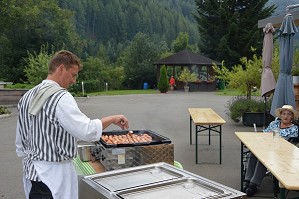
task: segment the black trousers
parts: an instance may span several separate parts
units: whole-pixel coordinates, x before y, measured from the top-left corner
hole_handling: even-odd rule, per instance
[[[53,199],[52,194],[50,190],[43,182],[31,181],[32,185],[32,187],[29,194],[29,199]]]

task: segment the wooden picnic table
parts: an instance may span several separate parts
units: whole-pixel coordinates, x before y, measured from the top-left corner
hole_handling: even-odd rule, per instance
[[[188,109],[190,116],[190,144],[192,144],[192,120],[195,126],[195,130],[196,144],[195,142],[196,148],[196,164],[198,164],[198,136],[200,132],[207,131],[209,132],[209,146],[211,142],[211,131],[218,133],[220,142],[219,147],[220,153],[219,158],[220,156],[219,162],[221,165],[222,161],[222,151],[221,147],[222,139],[222,125],[226,123],[226,121],[221,118],[215,111],[210,108],[188,108]]]
[[[244,145],[248,148],[265,167],[276,177],[280,184],[280,189],[279,198],[284,199],[286,198],[285,194],[285,190],[299,190],[299,148],[282,138],[274,138],[272,133],[240,132],[235,132],[236,135],[241,142],[241,158],[243,157],[243,149]],[[242,190],[243,175],[241,175],[241,188]],[[243,168],[243,163],[242,158],[241,161],[241,171]]]

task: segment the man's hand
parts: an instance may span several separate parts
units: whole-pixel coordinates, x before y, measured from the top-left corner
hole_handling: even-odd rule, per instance
[[[112,124],[119,126],[122,130],[127,129],[129,128],[128,121],[128,119],[123,115],[111,115],[113,116],[108,116],[101,119],[102,123],[102,126],[103,130],[105,129]]]
[[[129,128],[128,119],[123,115],[115,115],[115,117],[114,115],[115,119],[113,123],[114,124],[118,126],[122,129],[125,130],[123,129],[127,129]]]

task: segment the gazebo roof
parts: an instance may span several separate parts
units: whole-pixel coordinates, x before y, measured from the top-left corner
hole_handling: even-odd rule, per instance
[[[213,63],[218,64],[216,65],[220,65],[222,64],[218,62],[199,54],[191,52],[191,51],[185,49],[175,54],[168,57],[162,59],[153,63],[155,65],[166,65],[170,66],[172,65],[176,66],[181,65],[213,65]]]

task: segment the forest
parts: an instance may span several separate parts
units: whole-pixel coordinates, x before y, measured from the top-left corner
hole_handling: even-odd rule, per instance
[[[194,52],[201,53],[212,58],[219,58],[219,61],[226,60],[230,55],[237,62],[241,56],[252,56],[245,50],[235,55],[231,52],[239,52],[242,45],[237,46],[230,39],[242,29],[243,35],[239,39],[241,45],[245,39],[250,40],[249,35],[254,35],[256,40],[249,44],[259,49],[261,45],[262,33],[255,27],[258,18],[264,18],[271,15],[276,8],[273,6],[265,7],[267,0],[260,1],[254,8],[254,1],[250,0],[251,4],[241,1],[237,5],[228,0],[220,2],[216,0],[163,0],[159,1],[151,0],[88,0],[84,1],[76,0],[28,0],[24,1],[16,0],[1,0],[0,5],[0,81],[9,81],[15,83],[21,83],[36,84],[46,77],[48,61],[55,51],[62,49],[66,49],[75,53],[83,60],[84,68],[78,77],[78,82],[83,81],[92,82],[90,87],[96,87],[108,81],[112,89],[142,88],[143,82],[148,82],[152,88],[156,86],[155,69],[151,62],[187,48]],[[213,16],[211,15],[228,16],[220,21],[207,20],[203,17]],[[250,27],[245,27],[237,22],[246,17]],[[223,10],[224,5],[231,9]],[[247,28],[252,30],[245,35]],[[205,37],[213,33],[213,37]],[[230,31],[233,35],[227,35]],[[220,48],[215,44],[221,44]],[[216,5],[211,7],[207,4]],[[242,12],[247,14],[242,16]],[[228,26],[224,24],[233,24]]]
[[[106,63],[103,65],[114,65],[136,35],[141,32],[147,36],[151,37],[150,42],[154,42],[160,49],[159,45],[170,46],[172,41],[177,37],[180,32],[187,32],[191,43],[195,44],[199,41],[195,21],[190,10],[194,9],[193,0],[184,1],[174,0],[152,1],[154,0],[132,0],[128,1],[110,0],[89,0],[85,1],[73,0],[52,0],[48,1],[36,0],[20,1],[8,0],[0,1],[0,10],[1,14],[0,24],[3,29],[1,30],[0,45],[1,70],[0,77],[1,81],[24,82],[28,81],[28,77],[23,72],[26,67],[29,55],[36,54],[40,52],[48,54],[63,48],[72,51],[84,60],[96,57],[100,58],[101,54],[106,57],[100,61]],[[159,56],[154,59],[161,58]]]

